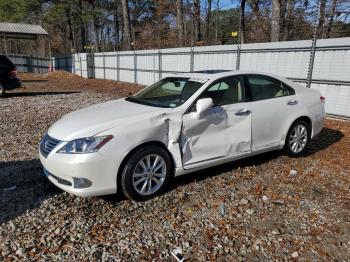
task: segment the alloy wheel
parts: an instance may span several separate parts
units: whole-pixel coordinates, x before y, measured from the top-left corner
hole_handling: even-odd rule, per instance
[[[166,177],[167,168],[165,160],[160,155],[156,154],[150,154],[143,157],[137,164],[134,170],[132,177],[133,187],[139,194],[144,195],[149,195],[154,193],[159,190],[163,183]]]
[[[307,143],[308,136],[308,132],[307,127],[301,124],[299,124],[295,126],[290,134],[289,141],[289,146],[292,152],[298,154],[296,153],[300,153],[305,147]]]

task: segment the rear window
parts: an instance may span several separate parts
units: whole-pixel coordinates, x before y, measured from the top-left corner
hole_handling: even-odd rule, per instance
[[[0,56],[0,66],[8,66],[6,67],[10,66],[12,67],[14,66],[12,62],[5,56]]]

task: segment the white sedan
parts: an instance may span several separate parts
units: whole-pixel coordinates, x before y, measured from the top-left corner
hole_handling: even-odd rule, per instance
[[[50,181],[63,190],[79,196],[92,196],[116,193],[118,188],[127,198],[140,201],[149,199],[161,193],[170,182],[173,177],[268,151],[284,149],[291,156],[299,156],[304,153],[310,140],[322,130],[324,119],[324,97],[316,90],[306,88],[284,78],[264,73],[232,71],[210,71],[180,74],[165,78],[147,87],[135,95],[129,97],[91,106],[68,114],[54,124],[43,138],[39,147],[39,153],[44,172]]]

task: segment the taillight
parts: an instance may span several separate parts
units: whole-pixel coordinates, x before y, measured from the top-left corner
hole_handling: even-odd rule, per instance
[[[18,74],[16,70],[13,70],[8,73],[9,75],[9,77],[15,78],[19,75]]]
[[[325,102],[325,98],[326,99],[324,96],[320,96],[320,98],[321,102]]]

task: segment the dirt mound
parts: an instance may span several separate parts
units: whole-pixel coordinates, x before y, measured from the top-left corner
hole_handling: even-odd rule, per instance
[[[115,81],[111,80],[95,79],[89,79],[81,77],[81,76],[64,71],[57,71],[46,74],[20,73],[20,78],[22,79],[24,88],[20,90],[15,90],[11,92],[60,92],[64,91],[85,92],[91,92],[109,94],[116,98],[121,97],[125,97],[135,93],[139,91],[143,86],[136,84]]]
[[[79,76],[66,71],[59,70],[57,71],[51,72],[47,74],[48,79],[72,79],[74,78],[79,79],[83,79]]]

